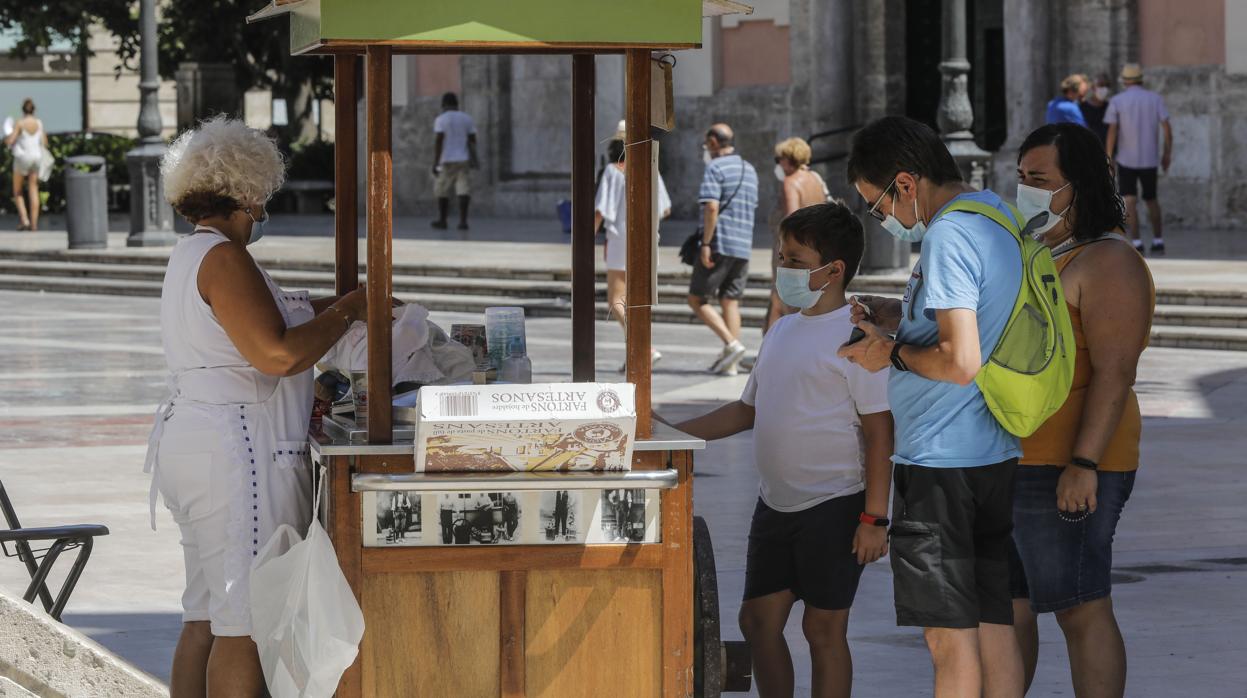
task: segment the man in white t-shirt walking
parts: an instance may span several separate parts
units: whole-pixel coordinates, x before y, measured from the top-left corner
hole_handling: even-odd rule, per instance
[[[472,117],[459,109],[459,100],[454,92],[446,92],[442,99],[442,112],[434,121],[435,143],[434,188],[438,203],[439,218],[431,223],[433,228],[442,229],[448,228],[449,195],[453,189],[459,201],[460,219],[458,229],[467,230],[469,226],[467,221],[470,198],[470,169],[477,167],[476,130]]]

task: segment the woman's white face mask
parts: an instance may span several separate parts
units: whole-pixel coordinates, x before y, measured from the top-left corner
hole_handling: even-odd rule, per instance
[[[1040,216],[1047,217],[1029,228],[1032,236],[1036,241],[1041,241],[1044,235],[1058,224],[1064,217],[1072,205],[1068,205],[1059,213],[1051,211],[1051,203],[1054,196],[1070,186],[1070,182],[1053,191],[1038,188],[1019,183],[1017,191],[1017,207],[1024,220],[1029,224]]]

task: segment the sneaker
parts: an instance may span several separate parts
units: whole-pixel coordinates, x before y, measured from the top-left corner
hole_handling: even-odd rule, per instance
[[[1165,246],[1163,242],[1154,242],[1150,247],[1150,251],[1152,254],[1164,256],[1165,252]]]
[[[709,371],[722,375],[735,375],[737,366],[747,351],[745,346],[738,340],[735,340],[729,344],[725,345],[720,355],[712,365]],[[727,373],[730,369],[731,373]]]
[[[663,355],[657,350],[651,350],[651,367],[658,363],[662,358]],[[627,367],[626,362],[619,366],[618,372],[622,374],[626,373]]]
[[[757,356],[747,356],[741,359],[738,366],[738,368],[747,372],[751,372],[756,364]]]

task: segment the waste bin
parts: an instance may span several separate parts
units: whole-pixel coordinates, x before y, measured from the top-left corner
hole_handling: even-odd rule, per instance
[[[98,249],[107,247],[107,185],[105,159],[101,156],[81,155],[66,158],[64,171],[67,212],[68,245],[70,249]]]

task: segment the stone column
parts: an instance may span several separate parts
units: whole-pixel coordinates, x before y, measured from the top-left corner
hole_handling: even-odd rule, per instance
[[[887,0],[883,3],[872,0],[854,0],[850,6],[842,6],[843,16],[828,19],[852,26],[853,102],[858,124],[865,124],[889,114],[904,114],[904,4],[902,0]],[[846,200],[859,214],[865,228],[866,245],[861,264],[861,273],[885,273],[910,267],[910,244],[901,242],[886,231],[872,218],[864,215],[866,207],[855,190],[849,189]],[[837,166],[843,169],[845,162],[840,160]],[[878,11],[880,3],[885,11]]]
[[[1007,117],[1007,138],[993,162],[993,182],[1007,196],[1011,188],[1005,184],[1015,181],[1016,157],[1021,144],[1029,133],[1044,123],[1046,103],[1054,89],[1049,62],[1051,38],[1049,20],[1050,4],[1042,0],[1004,0],[1006,113]]]
[[[171,208],[164,198],[163,186],[159,170],[159,163],[167,148],[161,137],[162,126],[157,93],[159,85],[157,68],[156,23],[154,0],[141,0],[140,9],[141,44],[140,49],[141,73],[140,84],[141,106],[138,121],[139,145],[127,153],[126,159],[130,177],[131,223],[127,247],[165,246],[175,244],[177,237],[173,230],[173,216]]]
[[[939,67],[942,77],[942,91],[937,116],[937,121],[946,144],[962,171],[963,177],[975,188],[982,189],[987,187],[992,155],[976,146],[971,130],[974,116],[967,89],[970,66],[967,55],[965,0],[943,0],[943,59]]]

